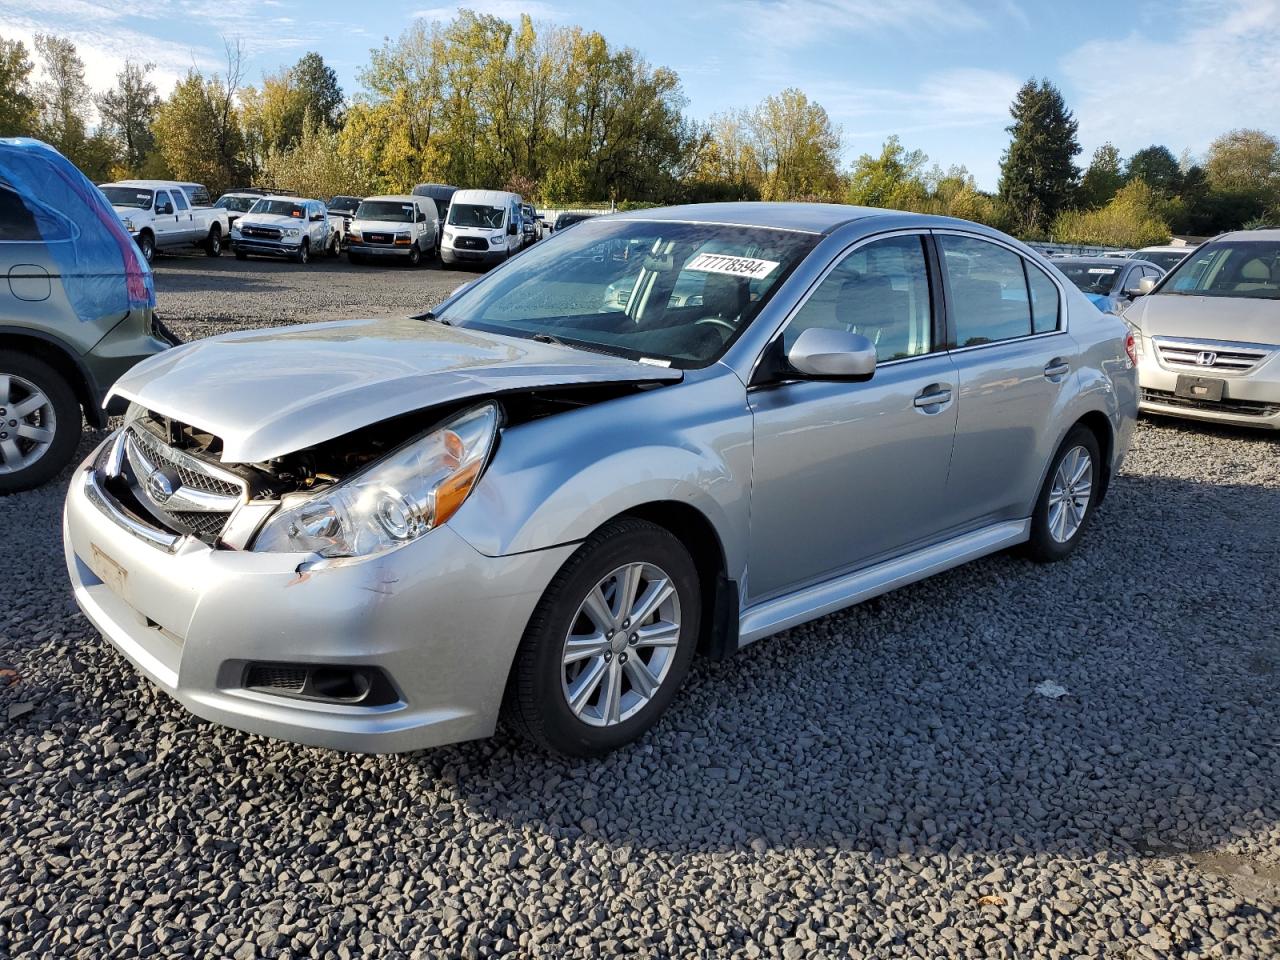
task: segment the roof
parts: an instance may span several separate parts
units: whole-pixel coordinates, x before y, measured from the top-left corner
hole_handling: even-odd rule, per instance
[[[459,202],[459,196],[463,197],[461,202],[473,201],[490,204],[494,206],[505,206],[511,197],[518,197],[520,195],[505,191],[472,189],[455,191],[452,202]]]
[[[103,184],[100,186],[121,186],[138,187],[152,189],[170,189],[174,187],[204,186],[193,181],[162,180],[144,179],[126,179]]]
[[[1280,242],[1280,227],[1273,228],[1233,231],[1214,238],[1215,241],[1230,240],[1241,241],[1245,240],[1252,241],[1259,241]]]
[[[741,202],[693,204],[647,209],[607,215],[614,219],[659,220],[725,224],[796,230],[817,233],[827,233],[839,226],[854,220],[883,216],[918,219],[941,225],[947,223],[963,223],[951,219],[877,208],[837,204],[740,201]]]
[[[406,194],[397,194],[395,195],[378,195],[361,198],[364,201],[379,201],[398,202],[413,203],[425,199],[433,199],[419,195],[417,196]]]

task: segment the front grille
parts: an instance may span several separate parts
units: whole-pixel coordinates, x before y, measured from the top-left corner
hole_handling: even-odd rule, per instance
[[[1166,366],[1198,369],[1229,373],[1241,373],[1249,371],[1265,359],[1274,348],[1260,344],[1245,344],[1217,341],[1188,340],[1153,337],[1152,340],[1160,360]]]
[[[455,239],[454,246],[457,249],[474,250],[487,250],[489,247],[489,243],[486,239],[482,237],[460,236]]]
[[[191,534],[207,542],[214,542],[222,532],[231,514],[247,497],[248,487],[244,480],[189,453],[171,446],[139,420],[125,428],[125,461],[130,475],[128,479],[134,499],[165,527],[176,532]]]
[[[394,235],[387,233],[371,233],[367,232],[362,235],[365,242],[371,244],[382,244],[389,245],[394,243]]]
[[[279,240],[282,236],[281,230],[275,228],[243,225],[240,232],[243,237]]]
[[[1180,397],[1172,392],[1143,388],[1141,392],[1142,400],[1172,407],[1227,413],[1237,415],[1265,417],[1280,413],[1280,403],[1269,403],[1258,401],[1225,398],[1219,401],[1209,401]]]

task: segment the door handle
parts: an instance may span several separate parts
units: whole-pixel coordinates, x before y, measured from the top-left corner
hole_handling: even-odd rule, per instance
[[[925,412],[937,412],[928,410],[929,407],[938,407],[949,402],[952,398],[952,391],[946,387],[935,386],[927,387],[914,397],[913,403],[916,408],[925,409]]]
[[[1044,376],[1052,382],[1060,382],[1070,371],[1070,364],[1061,358],[1054,358],[1048,363],[1044,369]]]

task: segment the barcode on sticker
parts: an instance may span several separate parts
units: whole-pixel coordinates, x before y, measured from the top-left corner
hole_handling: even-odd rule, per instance
[[[687,266],[685,270],[724,274],[752,279],[764,279],[778,266],[778,262],[745,257],[705,253],[697,255]]]

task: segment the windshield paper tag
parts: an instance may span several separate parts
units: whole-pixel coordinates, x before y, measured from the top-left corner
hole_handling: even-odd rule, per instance
[[[1090,274],[1107,275],[1115,273],[1117,268],[1091,268],[1086,271]]]
[[[778,266],[778,262],[730,255],[704,253],[697,256],[686,266],[685,270],[724,274],[758,280],[765,278]]]

